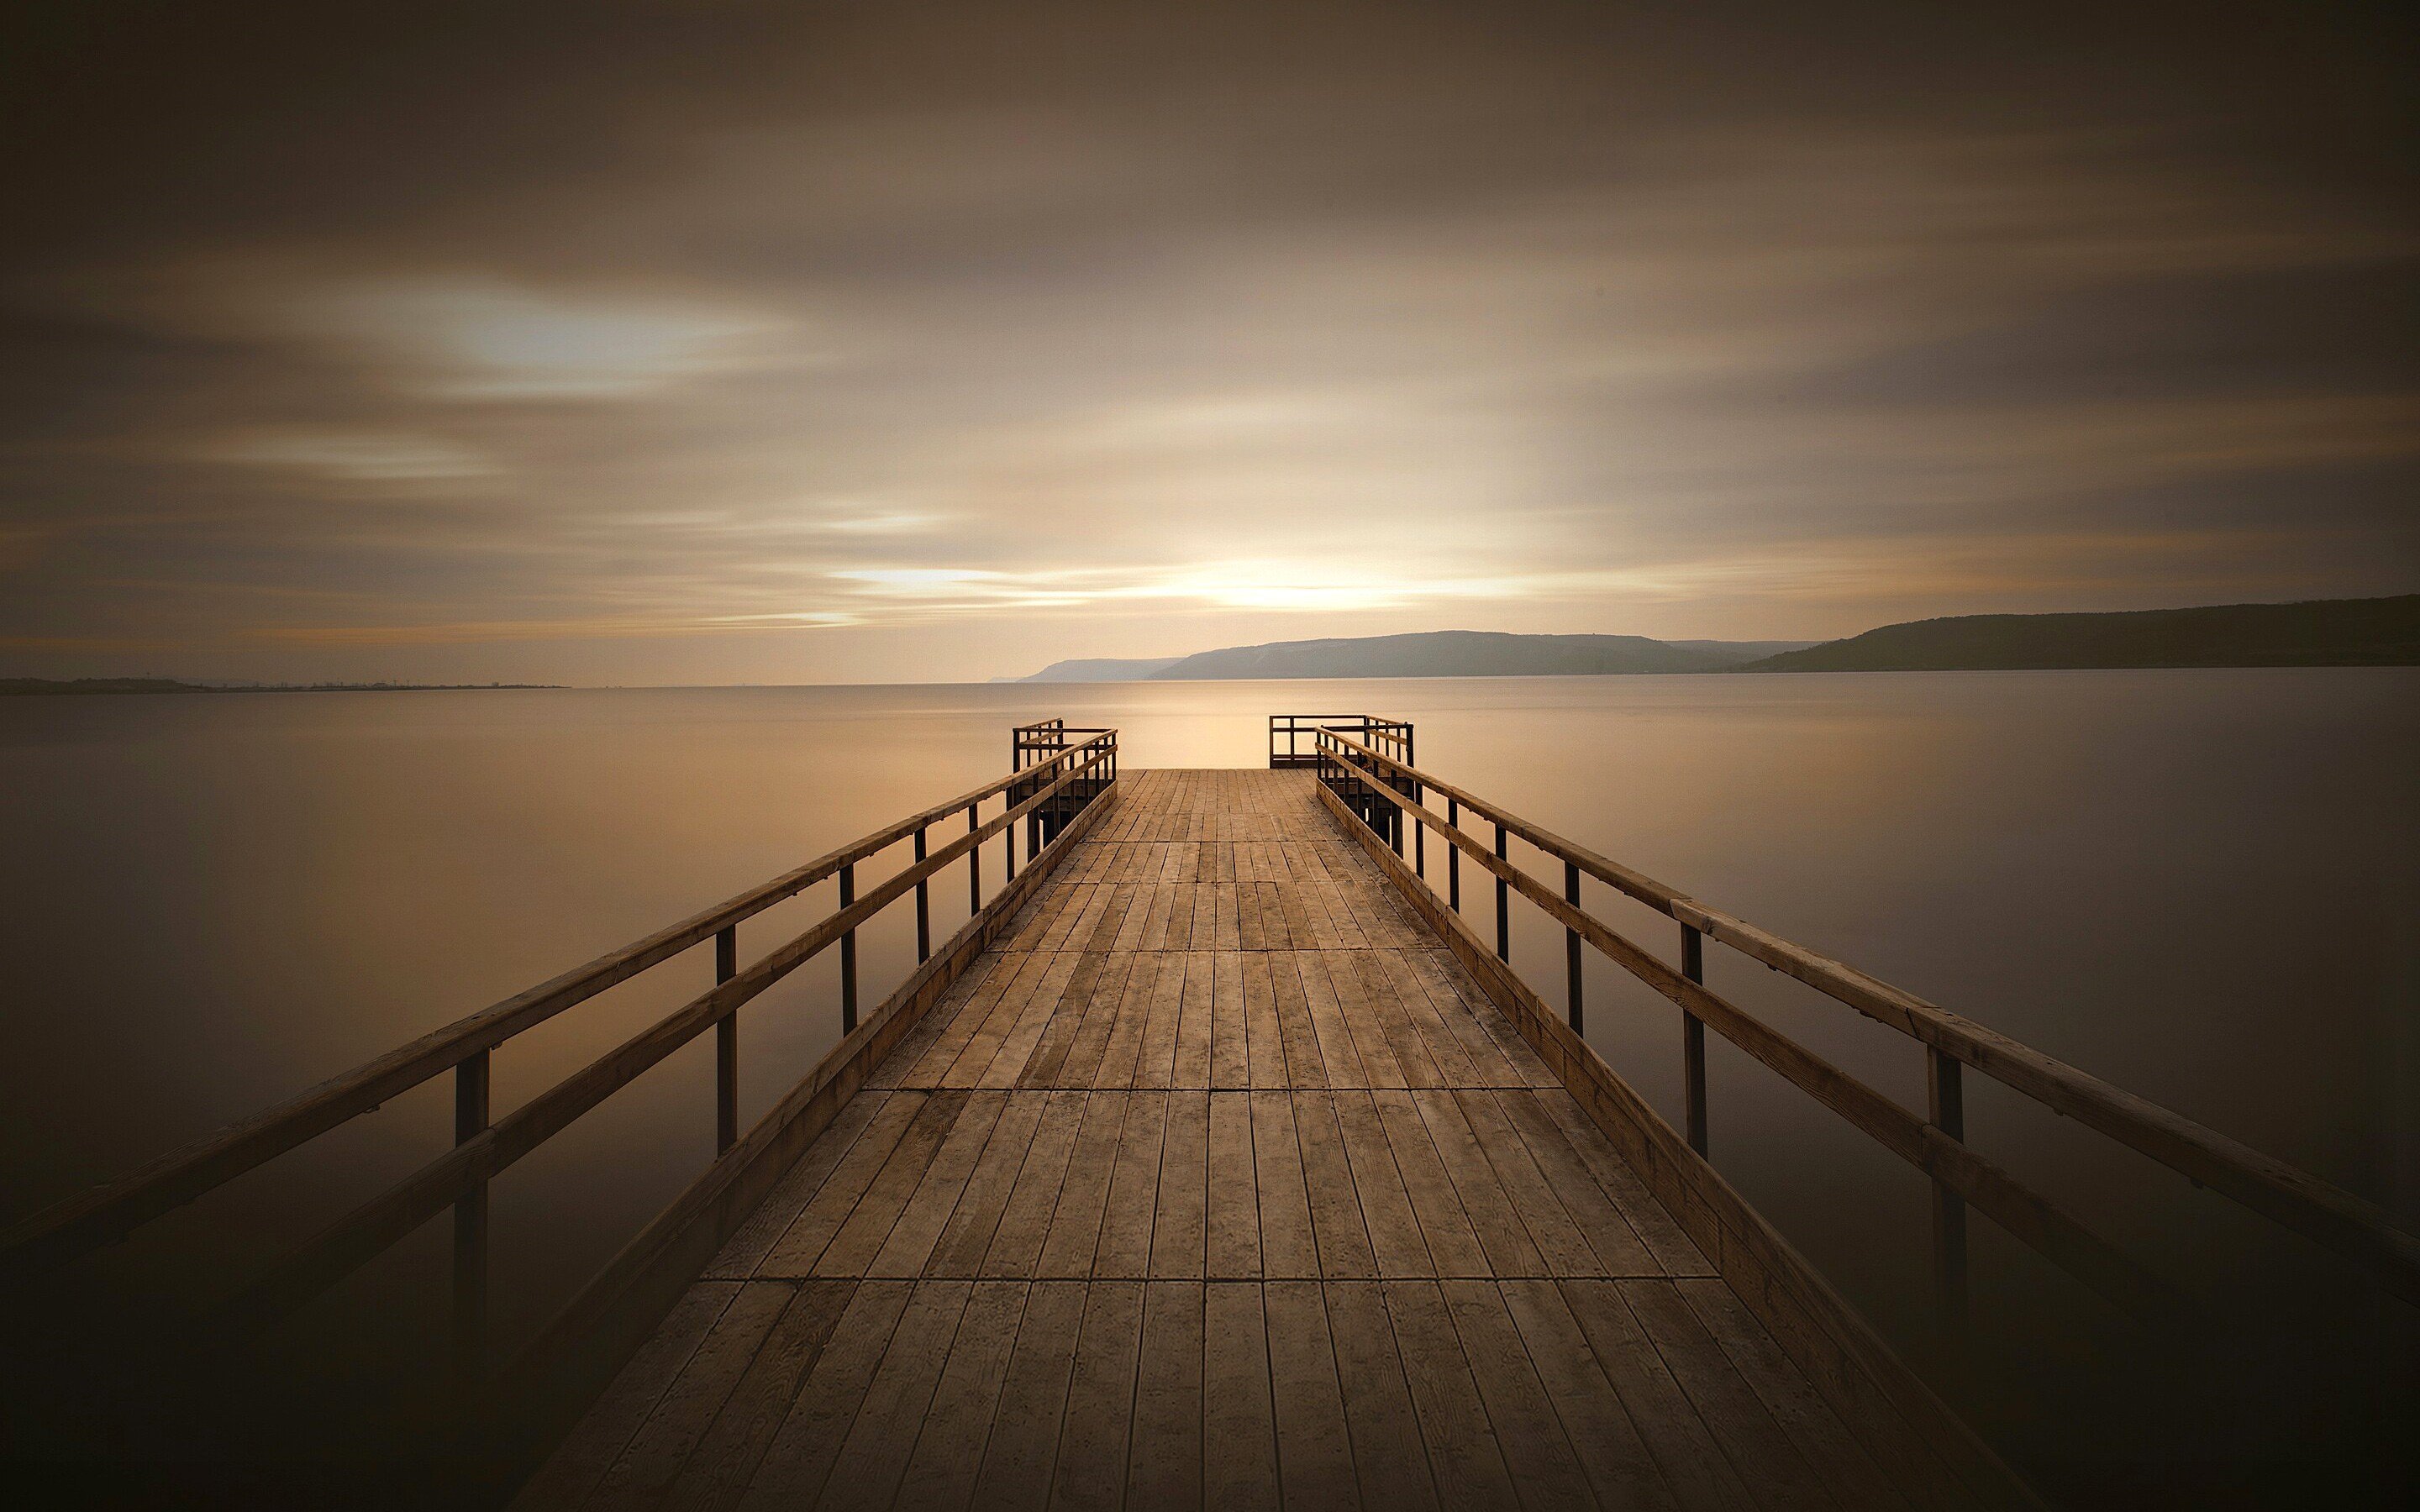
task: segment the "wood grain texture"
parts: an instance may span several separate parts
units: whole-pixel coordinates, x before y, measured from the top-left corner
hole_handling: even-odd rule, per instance
[[[1797,1367],[1529,1042],[1326,813],[1304,773],[1128,772],[1121,800],[799,1159],[523,1498],[528,1506],[594,1504],[758,1505],[1721,1507],[1936,1504]]]

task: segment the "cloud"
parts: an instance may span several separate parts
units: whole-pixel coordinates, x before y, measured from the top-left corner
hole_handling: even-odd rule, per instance
[[[497,471],[492,462],[473,450],[438,437],[366,430],[319,429],[264,429],[225,436],[199,449],[198,455],[209,460],[301,472],[331,480],[376,483],[424,483],[484,477]]]

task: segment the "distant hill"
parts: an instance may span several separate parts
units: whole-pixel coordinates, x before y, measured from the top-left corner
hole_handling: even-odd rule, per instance
[[[1607,635],[1521,635],[1491,632],[1442,631],[1364,638],[1326,639],[1218,649],[1180,658],[1063,660],[1021,682],[1159,680],[1373,678],[1691,672],[1719,671],[1812,641],[1661,641],[1641,637]]]
[[[2420,594],[2388,597],[2117,612],[1964,616],[1898,624],[1842,640],[1773,656],[1734,669],[1743,671],[1927,671],[2356,665],[2420,665]]]
[[[38,678],[0,678],[0,696],[47,694],[116,694],[200,693],[212,691],[205,687],[166,679],[146,678],[90,678],[69,680],[55,680]]]
[[[1022,678],[1003,678],[997,681],[1037,683],[1090,683],[1142,680],[1184,658],[1177,657],[1150,658],[1076,658],[1052,663],[1037,673]]]

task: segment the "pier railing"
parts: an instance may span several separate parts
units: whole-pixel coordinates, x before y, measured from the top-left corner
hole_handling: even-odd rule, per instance
[[[124,1177],[59,1204],[0,1234],[0,1277],[14,1290],[450,1070],[455,1077],[455,1147],[319,1233],[230,1301],[207,1332],[229,1343],[252,1335],[312,1300],[439,1213],[452,1208],[455,1355],[467,1374],[480,1371],[488,1301],[488,1183],[575,1119],[709,1028],[716,1032],[716,1165],[570,1306],[527,1357],[585,1346],[602,1313],[664,1266],[667,1254],[690,1253],[738,1218],[861,1081],[868,1069],[990,938],[1064,850],[1059,843],[1116,780],[1118,733],[1072,731],[1051,720],[1048,748],[1029,748],[1021,730],[1012,774],[899,820],[735,897],[390,1052]],[[500,1118],[490,1115],[490,1057],[510,1039],[710,939],[717,985]],[[841,1043],[744,1139],[737,1123],[738,1009],[811,959],[838,947]],[[918,968],[861,1025],[856,932],[890,904],[913,896]],[[749,918],[830,878],[838,881],[838,909],[742,969],[737,930]],[[931,937],[929,887],[937,873],[966,862],[970,922],[937,951]],[[905,841],[913,846],[910,863],[859,895],[856,868]],[[1004,836],[1002,886],[985,900],[982,853]],[[1016,883],[1016,825],[1034,822],[1026,883]],[[963,816],[964,829],[935,847],[932,833]]]
[[[1463,918],[1462,860],[1466,854],[1493,882],[1493,960],[1470,959],[1475,975],[1545,1026],[1559,1055],[1605,1065],[1580,1036],[1584,1011],[1582,946],[1592,949],[1674,1003],[1682,1011],[1685,1143],[1702,1158],[1709,1148],[1703,1035],[1708,1026],[1931,1180],[1933,1270],[1941,1304],[1952,1327],[1963,1320],[1966,1292],[1966,1210],[1971,1206],[2135,1319],[2175,1335],[2194,1324],[2180,1293],[1967,1144],[1962,1078],[1970,1068],[2364,1266],[2389,1294],[2420,1305],[2420,1242],[2375,1205],[2201,1125],[1906,992],[1699,902],[1413,766],[1409,758],[1356,736],[1388,722],[1350,715],[1313,730],[1317,773],[1339,812],[1366,825],[1369,842],[1390,850],[1398,879],[1451,943],[1482,953],[1487,945]],[[1922,1045],[1926,1057],[1928,1105],[1921,1117],[1705,986],[1704,944],[1709,938],[1804,983]],[[1510,900],[1515,892],[1564,928],[1568,1037],[1540,996],[1511,971]],[[1680,931],[1677,969],[1581,908],[1581,878],[1591,877],[1675,921]],[[1550,883],[1512,863],[1509,840],[1519,839],[1561,865],[1561,876]],[[1443,898],[1426,872],[1423,836],[1434,828],[1448,846]],[[1371,804],[1389,809],[1392,825],[1368,818]],[[1404,823],[1412,826],[1411,858],[1405,862]],[[1483,841],[1466,826],[1492,827]]]

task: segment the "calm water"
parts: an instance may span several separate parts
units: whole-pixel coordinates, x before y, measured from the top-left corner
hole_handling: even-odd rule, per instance
[[[0,945],[9,966],[0,1041],[0,1219],[38,1208],[1004,768],[1008,724],[1051,715],[1124,729],[1127,765],[1260,765],[1269,711],[1370,708],[1416,720],[1421,764],[1640,869],[2420,1219],[2420,671],[2346,670],[459,693],[0,700]],[[2393,1428],[2412,1360],[2411,1313],[2368,1302],[2337,1267],[2183,1180],[1970,1076],[1972,1140],[2136,1255],[2260,1326],[2226,1363],[2270,1381],[2245,1434],[2242,1394],[2152,1413],[2101,1410],[2226,1371],[2137,1375],[2117,1363],[2133,1342],[2082,1292],[1977,1220],[1974,1343],[1948,1350],[1929,1312],[1925,1183],[1778,1079],[1713,1041],[1710,1098],[1714,1161],[1837,1284],[2045,1484],[2159,1494],[2163,1459],[2226,1466],[2273,1493],[2277,1464],[2318,1452],[2350,1463]],[[521,1339],[711,1158],[711,1053],[701,1040],[504,1177],[494,1196],[501,1343]],[[188,1304],[436,1153],[449,1139],[450,1094],[442,1081],[178,1214],[95,1268],[130,1317]],[[389,1381],[442,1332],[444,1226],[433,1223],[292,1331],[314,1369]],[[1712,981],[1886,1091],[1922,1107],[1921,1059],[1907,1042],[1724,950],[1709,949]],[[705,985],[704,957],[678,961],[522,1037],[497,1058],[501,1112]],[[830,966],[819,962],[743,1014],[743,1119],[761,1113],[838,1035]],[[1668,1116],[1678,1117],[1678,1014],[1597,962],[1588,980],[1590,1039]],[[1517,903],[1515,964],[1559,1002],[1561,935]],[[869,1001],[910,959],[903,917],[867,942]],[[741,931],[748,958],[831,906],[814,894]],[[1672,923],[1592,891],[1605,918],[1669,957]],[[2343,1396],[2312,1383],[2351,1375],[2366,1385]]]

